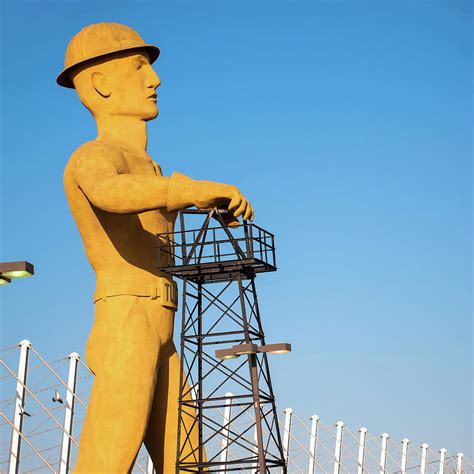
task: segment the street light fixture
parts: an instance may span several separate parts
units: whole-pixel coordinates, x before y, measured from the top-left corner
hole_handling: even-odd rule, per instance
[[[276,343],[272,344],[267,344],[259,347],[259,352],[263,352],[273,354],[283,354],[291,352],[291,344],[287,343]]]
[[[282,354],[291,352],[291,344],[287,343],[282,343],[268,344],[260,346],[252,343],[246,343],[244,344],[240,344],[226,349],[216,350],[215,353],[216,358],[223,360],[234,359],[242,355],[248,355],[260,353]]]
[[[12,281],[8,278],[1,275],[0,276],[0,285],[5,285],[11,282]]]
[[[256,354],[258,351],[258,347],[256,344],[250,343],[247,343],[238,345],[232,347],[232,349],[237,356],[243,355]]]
[[[0,262],[0,285],[4,285],[10,283],[11,279],[28,277],[34,275],[34,265],[26,261],[18,261],[16,262]]]

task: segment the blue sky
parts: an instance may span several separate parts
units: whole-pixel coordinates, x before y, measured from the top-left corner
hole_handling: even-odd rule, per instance
[[[2,2],[1,151],[1,261],[28,259],[36,265],[36,277],[1,288],[2,347],[28,337],[45,356],[55,358],[75,350],[82,354],[93,317],[92,296],[94,281],[62,189],[62,173],[70,153],[95,135],[94,122],[72,91],[55,85],[69,38],[88,23],[113,20],[135,27],[148,42],[159,44],[162,53],[155,67],[162,80],[159,92],[160,117],[149,126],[149,152],[167,175],[176,170],[196,178],[233,183],[240,187],[257,210],[255,222],[276,234],[279,271],[258,278],[262,316],[268,340],[292,342],[293,354],[271,360],[279,408],[290,406],[303,418],[315,413],[328,423],[341,419],[354,429],[365,424],[373,434],[386,431],[395,439],[408,438],[472,456],[472,184],[472,3],[467,1],[398,1],[252,2],[11,2]]]

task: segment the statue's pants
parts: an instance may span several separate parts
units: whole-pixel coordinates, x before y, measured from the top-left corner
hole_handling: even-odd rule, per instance
[[[177,405],[179,386],[180,362],[173,342],[174,310],[163,306],[160,298],[139,297],[130,295],[120,295],[96,301],[94,323],[86,348],[86,358],[88,365],[95,375],[86,417],[81,436],[77,463],[73,474],[105,473],[125,474],[130,472],[143,441],[151,456],[157,473],[171,474],[175,472],[178,414]],[[192,445],[197,446],[197,430],[194,430]],[[191,426],[193,418],[189,417],[185,424]]]

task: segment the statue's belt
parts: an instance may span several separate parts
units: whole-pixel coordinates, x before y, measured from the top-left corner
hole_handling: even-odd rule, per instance
[[[173,309],[177,309],[178,292],[176,283],[165,278],[158,277],[151,282],[134,282],[128,281],[102,282],[98,282],[94,296],[94,303],[100,300],[106,302],[108,297],[120,296],[125,295],[130,295],[140,297],[148,297],[151,299],[160,299],[162,305]]]

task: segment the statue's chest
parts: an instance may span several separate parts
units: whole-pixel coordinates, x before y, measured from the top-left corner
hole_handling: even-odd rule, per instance
[[[172,232],[177,213],[169,213],[168,213],[165,208],[147,211],[138,214],[142,228],[148,232],[156,234],[166,232]],[[148,157],[134,155],[129,153],[124,153],[121,172],[126,174],[147,175],[162,177],[161,167]]]
[[[129,153],[124,153],[122,157],[123,159],[121,169],[121,173],[124,174],[149,175],[162,176],[162,174],[160,166],[149,158],[144,156],[140,156]]]

